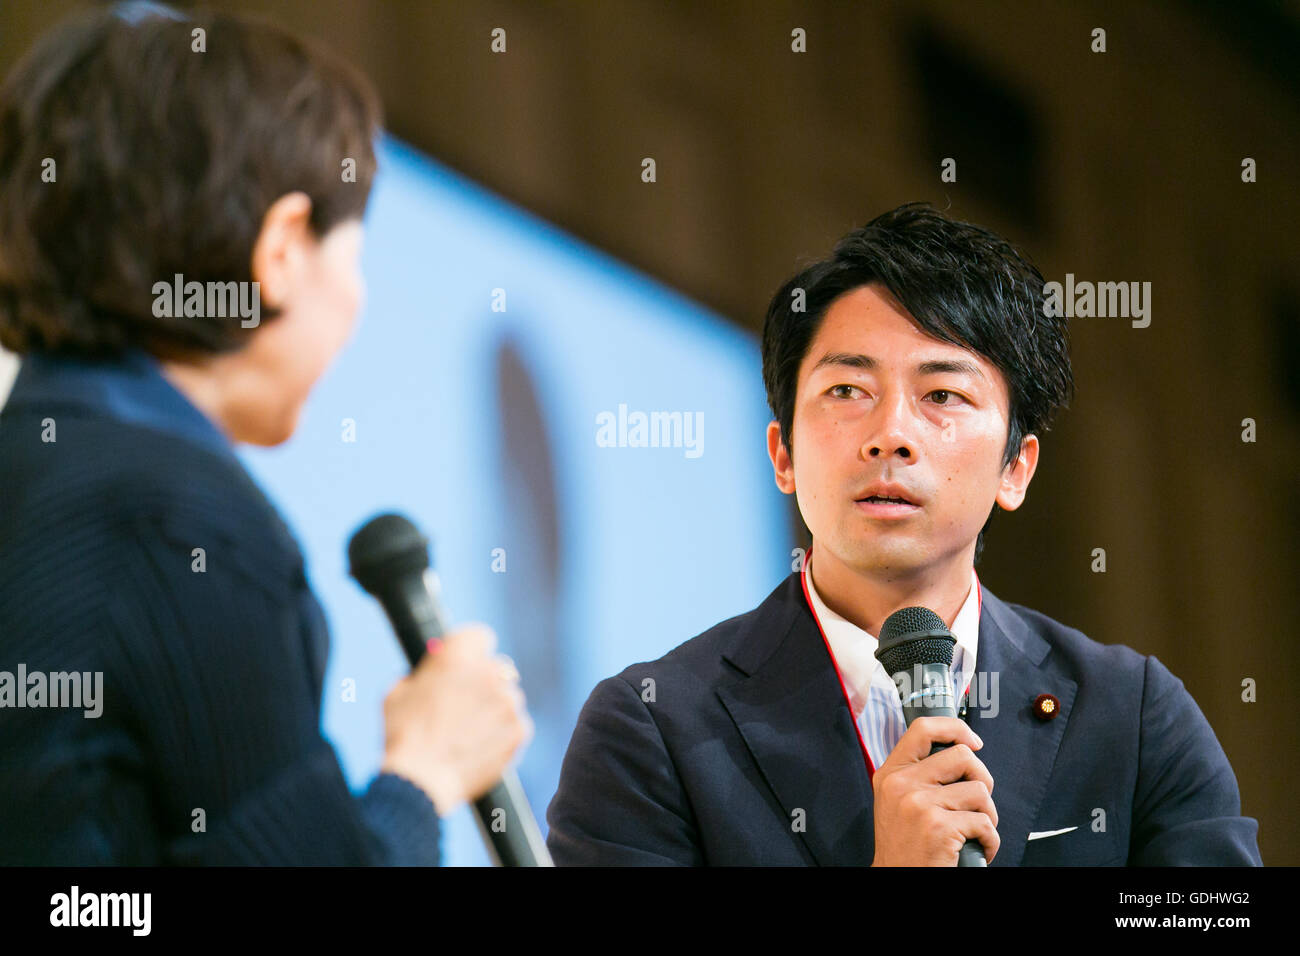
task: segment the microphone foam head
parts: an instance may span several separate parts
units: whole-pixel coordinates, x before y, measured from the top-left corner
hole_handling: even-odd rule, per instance
[[[412,522],[400,514],[383,514],[372,519],[355,532],[349,542],[347,550],[351,574],[365,590],[374,593],[379,589],[411,573],[421,574],[430,566],[429,541]]]
[[[950,666],[956,640],[938,615],[930,609],[917,606],[901,609],[890,615],[882,626],[875,655],[891,676],[900,672],[909,671],[918,664],[939,663]]]

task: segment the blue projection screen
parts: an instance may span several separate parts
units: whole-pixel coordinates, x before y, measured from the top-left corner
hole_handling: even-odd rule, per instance
[[[354,789],[362,788],[381,762],[383,697],[408,667],[378,605],[347,576],[344,550],[351,533],[368,517],[387,509],[405,513],[431,537],[449,621],[488,623],[517,662],[537,733],[517,768],[540,824],[556,787],[562,757],[581,706],[595,683],[635,662],[655,658],[713,624],[754,607],[791,569],[792,534],[787,502],[774,486],[763,433],[768,420],[755,337],[388,137],[380,145],[380,171],[367,215],[363,263],[368,297],[353,340],[314,391],[293,440],[279,448],[243,450],[244,460],[298,536],[333,635],[321,720]],[[472,866],[489,861],[468,808],[461,808],[444,824],[443,863]]]

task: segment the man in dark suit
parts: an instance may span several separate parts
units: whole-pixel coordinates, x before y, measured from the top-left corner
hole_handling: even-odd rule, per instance
[[[986,230],[909,203],[842,239],[830,258],[807,267],[776,292],[762,337],[764,378],[775,418],[766,436],[777,485],[796,498],[815,545],[760,607],[716,626],[654,662],[636,664],[595,687],[579,718],[549,813],[549,847],[557,864],[787,864],[954,865],[965,840],[978,840],[991,865],[1260,865],[1256,821],[1241,816],[1237,781],[1213,731],[1182,684],[1154,657],[1102,644],[1033,610],[1003,602],[981,586],[973,570],[993,510],[1019,508],[1037,464],[1040,433],[1073,391],[1065,319],[1042,314],[1043,277],[1015,249]],[[912,605],[934,609],[957,639],[951,671],[965,718],[921,718],[905,729],[897,690],[873,655],[881,625],[893,611]],[[954,744],[931,756],[933,742]]]

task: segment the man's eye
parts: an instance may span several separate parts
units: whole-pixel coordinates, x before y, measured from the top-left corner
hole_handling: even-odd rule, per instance
[[[942,405],[946,405],[949,403],[945,400],[950,396],[960,399],[962,397],[955,393],[947,390],[939,389],[941,390],[935,390],[928,394],[932,396],[942,396],[943,398],[936,401],[937,404]]]
[[[842,384],[832,387],[829,391],[834,397],[843,398],[853,398],[852,393],[857,391],[857,387],[850,385]]]

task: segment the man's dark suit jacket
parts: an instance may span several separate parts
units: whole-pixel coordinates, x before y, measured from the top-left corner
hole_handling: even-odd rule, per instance
[[[557,864],[870,865],[874,855],[873,788],[840,682],[795,572],[754,610],[719,624],[654,662],[636,664],[597,685],[584,706],[564,761],[559,788],[548,810],[549,848]],[[1144,657],[1124,646],[1105,646],[1033,610],[1002,602],[983,587],[976,672],[999,675],[997,716],[970,709],[969,723],[985,744],[976,754],[992,774],[1001,846],[991,865],[1260,865],[1256,820],[1242,817],[1236,777],[1210,726],[1180,681],[1153,656]],[[1032,702],[1043,692],[1060,698],[1059,717],[1044,722],[1033,715]],[[1077,828],[1030,841],[1029,834]]]

